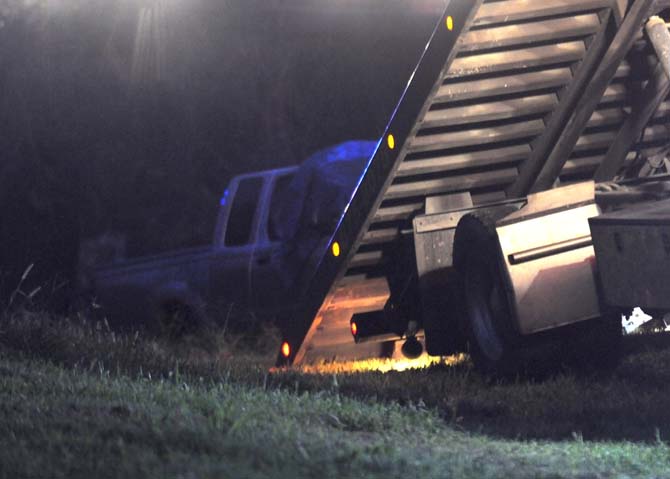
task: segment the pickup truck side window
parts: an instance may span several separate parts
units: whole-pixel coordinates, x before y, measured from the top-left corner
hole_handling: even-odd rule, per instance
[[[278,222],[279,220],[279,211],[284,201],[286,201],[286,196],[288,193],[288,188],[295,174],[291,173],[278,177],[275,182],[270,205],[270,212],[268,216],[268,238],[272,241],[277,241],[281,239]]]
[[[251,235],[254,217],[256,212],[263,184],[263,179],[258,177],[240,180],[231,208],[226,230],[225,238],[224,242],[226,246],[240,246],[249,243]]]

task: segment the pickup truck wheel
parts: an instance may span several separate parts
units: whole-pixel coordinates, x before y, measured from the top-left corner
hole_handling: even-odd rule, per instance
[[[454,245],[454,264],[461,277],[462,297],[461,329],[468,342],[468,351],[477,369],[485,373],[502,374],[518,372],[522,365],[522,361],[519,349],[521,339],[513,327],[507,282],[502,273],[500,251],[494,221],[485,215],[473,215],[463,216],[457,227]]]
[[[177,300],[169,300],[161,304],[161,313],[160,323],[162,335],[175,339],[186,335],[188,331],[192,326],[194,314],[193,308],[189,305]]]
[[[199,334],[207,329],[208,323],[204,303],[198,294],[191,291],[186,285],[179,283],[163,286],[156,294],[153,328],[158,335],[171,339],[179,339],[185,336]]]

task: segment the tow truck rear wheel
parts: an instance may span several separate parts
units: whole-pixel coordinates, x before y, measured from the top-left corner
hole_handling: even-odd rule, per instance
[[[468,342],[468,351],[476,367],[482,372],[502,375],[519,372],[523,365],[523,359],[520,353],[521,339],[513,327],[507,281],[503,276],[501,265],[502,260],[496,232],[494,219],[485,212],[463,216],[457,227],[454,245],[454,264],[460,276],[462,305],[460,320],[461,329]]]
[[[617,316],[605,313],[602,317],[527,336],[520,335],[514,324],[513,309],[513,286],[504,273],[503,259],[496,231],[494,218],[484,212],[465,216],[458,224],[454,244],[454,264],[460,276],[462,309],[460,317],[461,330],[468,342],[468,351],[477,369],[485,373],[503,376],[518,374],[547,375],[566,367],[579,371],[601,370],[611,370],[618,364],[621,353],[622,328]]]

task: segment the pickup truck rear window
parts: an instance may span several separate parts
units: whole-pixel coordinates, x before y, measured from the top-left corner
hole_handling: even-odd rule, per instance
[[[241,180],[239,184],[233,200],[227,225],[225,238],[224,242],[226,246],[239,246],[247,244],[250,242],[254,218],[260,197],[263,184],[263,179],[258,177]]]

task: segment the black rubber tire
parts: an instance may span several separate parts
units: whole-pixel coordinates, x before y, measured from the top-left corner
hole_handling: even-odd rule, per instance
[[[464,215],[457,227],[454,244],[454,264],[460,276],[462,309],[460,316],[460,326],[463,334],[467,339],[469,353],[477,369],[487,374],[504,375],[518,373],[523,367],[524,359],[521,353],[522,341],[512,322],[512,305],[509,282],[503,273],[501,253],[494,219],[485,213]]]
[[[182,283],[171,283],[158,289],[154,295],[154,307],[152,325],[151,329],[159,336],[173,340],[177,340],[189,335],[199,335],[204,333],[210,328],[210,322],[206,313],[205,303],[198,294],[190,290],[188,286]]]

